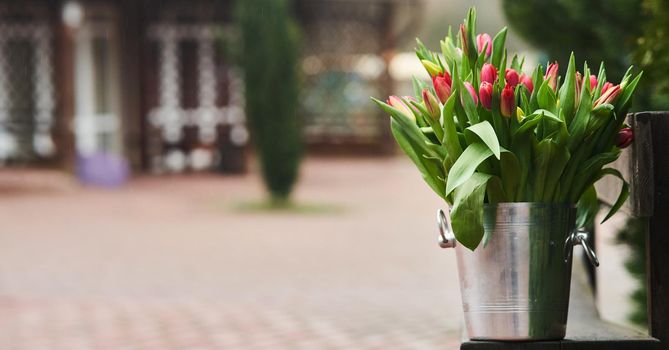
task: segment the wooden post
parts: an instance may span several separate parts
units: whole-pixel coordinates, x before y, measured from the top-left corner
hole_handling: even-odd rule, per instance
[[[147,167],[147,162],[143,153],[144,123],[144,108],[142,104],[143,91],[142,86],[142,71],[144,47],[144,34],[143,19],[144,1],[124,0],[118,3],[119,15],[119,25],[121,56],[121,96],[125,154],[132,168],[136,170]]]
[[[55,70],[54,77],[56,92],[57,109],[56,110],[56,121],[54,127],[54,136],[56,147],[58,151],[58,161],[61,167],[67,171],[74,172],[75,166],[75,144],[73,128],[74,118],[74,40],[73,29],[67,26],[60,18],[60,11],[63,5],[59,0],[50,4],[52,28],[55,28],[54,63]]]
[[[633,151],[635,156],[643,157],[643,163],[635,162],[638,167],[632,175],[635,177],[639,176],[643,186],[653,191],[643,192],[643,199],[637,195],[635,199],[652,205],[649,209],[647,236],[647,252],[648,256],[647,267],[648,305],[649,329],[651,335],[660,340],[662,349],[669,349],[669,256],[667,252],[669,248],[669,112],[642,112],[634,115],[632,119],[632,126],[635,131],[636,139]]]

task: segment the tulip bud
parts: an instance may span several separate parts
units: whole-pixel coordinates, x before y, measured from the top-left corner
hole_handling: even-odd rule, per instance
[[[559,66],[557,62],[555,62],[550,64],[546,72],[544,79],[548,79],[549,81],[549,86],[555,91],[557,87],[558,71]]]
[[[601,93],[603,95],[609,88],[613,87],[613,84],[609,82],[605,82],[603,85]]]
[[[492,97],[493,91],[493,84],[489,83],[490,82],[483,81],[480,86],[479,90],[479,94],[482,107],[483,106],[490,111],[491,108]]]
[[[616,141],[616,145],[617,147],[622,149],[627,147],[632,143],[634,139],[634,135],[632,129],[628,127],[624,128],[623,128],[618,132]]]
[[[583,78],[581,73],[577,71],[575,74],[575,106],[578,106],[580,101],[580,97],[582,89],[583,83]]]
[[[590,75],[589,80],[590,78],[590,90],[592,91],[597,87],[598,83],[597,77],[594,75]]]
[[[393,95],[388,98],[387,103],[389,105],[398,110],[406,117],[410,119],[415,120],[415,117],[413,113],[409,107],[397,96]]]
[[[434,119],[439,119],[441,113],[440,108],[439,102],[435,96],[427,89],[423,89],[422,94],[423,102],[430,116]]]
[[[516,110],[516,105],[513,86],[506,85],[502,91],[501,96],[500,106],[500,110],[501,114],[505,117],[511,117]]]
[[[497,77],[497,71],[493,65],[489,63],[485,63],[482,67],[481,72],[481,81],[483,82],[487,82],[491,84],[493,84],[495,81]]]
[[[533,82],[531,77],[526,75],[524,73],[520,75],[519,79],[522,84],[526,87],[530,94],[532,93],[533,89]]]
[[[486,54],[486,58],[490,56],[492,51],[492,39],[489,34],[485,33],[481,34],[480,34],[476,36],[478,52],[481,53],[487,43]]]
[[[440,66],[428,60],[421,60],[422,64],[429,74],[432,77],[436,76],[442,73],[442,70]]]
[[[455,55],[457,58],[458,59],[462,59],[463,55],[463,50],[461,48],[457,47],[455,49]]]
[[[446,72],[443,73],[432,78],[434,88],[438,98],[441,102],[445,104],[451,94],[452,88],[452,83],[451,76]]]
[[[507,68],[505,72],[505,78],[507,85],[511,85],[510,86],[515,88],[515,87],[519,82],[519,76],[517,72],[513,69],[509,68]]]
[[[469,50],[468,51],[467,31],[463,23],[460,26],[460,34],[462,50],[463,50],[465,54],[468,54]]]
[[[464,86],[469,92],[473,100],[475,106],[478,106],[478,97],[477,97],[475,89],[473,87],[470,82],[464,82],[463,84]]]
[[[593,107],[593,108],[598,106],[602,104],[608,103],[611,104],[615,102],[615,101],[621,93],[622,91],[620,85],[616,85],[609,88],[594,102]]]
[[[407,101],[406,105],[410,108],[414,115],[420,115],[422,112],[415,106],[410,102],[420,103],[419,102],[416,98],[415,98],[412,96],[404,96],[404,100]]]

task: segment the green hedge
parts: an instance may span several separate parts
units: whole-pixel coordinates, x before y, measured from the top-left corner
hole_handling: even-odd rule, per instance
[[[300,37],[298,28],[290,13],[289,3],[284,0],[245,0],[237,2],[236,14],[241,31],[241,42],[240,63],[245,73],[246,99],[246,112],[254,144],[259,158],[262,175],[273,201],[282,202],[287,200],[297,179],[302,150],[300,124],[297,113],[299,88],[298,70]]]

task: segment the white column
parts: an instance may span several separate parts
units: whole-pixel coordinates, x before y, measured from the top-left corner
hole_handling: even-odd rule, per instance
[[[75,44],[75,57],[76,61],[75,70],[75,130],[76,148],[78,153],[84,155],[91,155],[97,150],[96,137],[96,131],[94,115],[95,88],[93,78],[94,76],[91,35],[82,27],[77,34]]]
[[[5,75],[8,68],[5,55],[5,36],[0,34],[0,163],[14,154],[15,150],[16,150],[14,138],[4,127],[4,123],[8,121],[8,115],[7,110],[10,106],[9,100],[6,92],[9,88],[6,76]],[[10,30],[7,25],[0,24],[8,33]]]
[[[216,106],[216,69],[214,60],[215,52],[213,42],[213,37],[212,28],[208,26],[204,26],[197,34],[198,44],[198,70],[199,74],[198,81],[199,92],[198,90],[199,105],[195,114],[195,123],[198,127],[200,141],[207,143],[213,143],[216,139],[216,126],[218,122]]]
[[[180,90],[177,42],[176,34],[173,29],[166,26],[162,36],[159,38],[161,46],[160,56],[160,86],[159,84],[160,98],[157,119],[153,124],[163,128],[163,135],[166,141],[177,142],[181,137],[183,123],[179,105],[180,101]]]

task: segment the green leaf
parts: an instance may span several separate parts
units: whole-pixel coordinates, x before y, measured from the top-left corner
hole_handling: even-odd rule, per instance
[[[498,176],[492,176],[489,180],[487,184],[487,188],[486,192],[487,196],[487,202],[495,204],[496,203],[506,202],[510,201],[507,198],[502,181]]]
[[[587,127],[585,131],[585,137],[592,135],[603,127],[608,125],[611,120],[614,114],[614,106],[610,104],[606,103],[596,107],[591,113]]]
[[[444,40],[440,41],[440,45],[443,57],[448,61],[449,59],[451,60],[455,59],[455,45],[453,44],[453,40],[452,38],[447,36]]]
[[[515,140],[522,137],[535,130],[534,129],[543,116],[543,113],[539,112],[539,113],[536,112],[527,116],[521,121],[519,126],[515,133],[514,132],[513,139]]]
[[[518,72],[522,71],[520,69],[520,62],[519,62],[517,54],[514,54],[514,55],[511,62],[511,68],[516,71]]]
[[[534,196],[533,201],[539,202],[543,201],[544,193],[546,188],[547,176],[550,164],[551,161],[556,150],[556,143],[549,139],[544,139],[538,143],[535,149],[533,161],[534,189],[533,194]]]
[[[414,121],[404,116],[400,111],[385,103],[377,99],[373,98],[371,99],[380,106],[386,113],[390,114],[391,118],[399,124],[408,138],[412,139],[412,144],[419,145],[422,149],[423,153],[433,157],[438,157],[438,154],[425,146],[425,142],[428,140],[422,133]]]
[[[570,154],[565,144],[556,144],[556,146],[548,166],[542,199],[545,202],[549,202],[553,201],[554,195],[557,191],[557,188],[563,172],[570,158]]]
[[[456,190],[455,195],[454,202],[451,213],[451,224],[457,241],[468,249],[473,250],[479,245],[484,234],[483,219],[483,208],[487,183],[492,175],[481,173],[475,173]]]
[[[592,185],[586,189],[578,201],[577,206],[577,215],[576,226],[577,228],[586,227],[593,222],[596,215],[599,210],[599,201],[595,187]]]
[[[424,82],[418,79],[417,77],[413,76],[412,79],[412,83],[415,96],[421,96],[422,92],[423,89],[428,87],[428,85]]]
[[[508,146],[510,139],[510,132],[506,117],[503,117],[500,113],[500,100],[501,88],[498,83],[493,85],[493,92],[491,104],[491,111],[494,128],[498,136],[499,141],[501,146]]]
[[[592,100],[588,89],[583,89],[581,96],[580,103],[575,116],[569,126],[569,131],[570,137],[568,140],[568,148],[572,154],[581,143],[586,133],[587,127],[590,122],[592,106]]]
[[[518,189],[520,182],[522,169],[519,161],[515,154],[511,152],[504,152],[501,154],[500,165],[500,172],[504,190],[507,196],[506,201],[513,201]]]
[[[420,110],[423,114],[427,123],[432,129],[437,140],[436,143],[440,145],[443,138],[444,132],[439,120],[431,117],[425,108],[422,104],[415,101],[408,101],[403,99],[403,102],[408,105],[411,105]]]
[[[557,99],[555,93],[552,89],[548,84],[549,80],[545,80],[541,85],[537,94],[537,102],[539,108],[549,110],[555,114],[557,111]]]
[[[500,62],[501,64],[502,57],[504,53],[505,42],[507,33],[507,27],[503,27],[497,34],[493,39],[492,62],[493,66],[501,70]]]
[[[595,100],[599,98],[601,94],[601,90],[603,86],[606,82],[607,77],[606,76],[605,67],[604,62],[601,62],[598,74],[597,81],[598,79],[598,84],[595,90],[596,91],[592,91],[592,96],[593,100]]]
[[[454,164],[449,173],[446,189],[446,195],[450,195],[453,190],[467,181],[475,172],[478,166],[488,158],[493,155],[493,152],[485,145],[481,143],[473,143],[468,146]]]
[[[497,159],[500,159],[500,147],[498,139],[494,129],[488,121],[484,121],[477,124],[470,126],[466,130],[478,136],[482,142],[488,146],[488,147],[493,153]]]
[[[419,38],[416,38],[417,47],[415,50],[416,54],[420,61],[421,60],[426,60],[431,61],[432,59],[432,55],[430,52],[422,42]]]
[[[411,138],[407,136],[405,128],[404,130],[399,123],[392,119],[391,120],[391,131],[399,146],[404,152],[414,163],[419,170],[426,183],[441,197],[447,200],[445,193],[445,183],[441,179],[445,178],[445,174],[441,166],[440,162],[431,159],[427,159],[420,146],[415,143]]]
[[[442,109],[442,116],[444,135],[442,142],[443,145],[452,159],[457,159],[462,154],[462,150],[457,133],[454,117],[454,108],[457,96],[456,92],[453,92]]]
[[[626,110],[631,102],[632,95],[637,85],[643,74],[641,71],[630,83],[626,84],[620,96],[616,105],[619,106],[619,110],[626,114]]]
[[[581,191],[585,189],[596,181],[603,166],[616,160],[620,154],[620,149],[613,150],[615,151],[596,154],[582,163],[571,184],[569,192],[569,198],[577,198]]]
[[[611,175],[619,178],[622,182],[621,190],[617,199],[601,223],[603,223],[615,214],[622,206],[629,196],[629,185],[624,179],[622,175],[618,170],[611,168],[606,168],[601,170],[599,178],[601,178],[607,175]]]
[[[564,83],[562,85],[559,94],[560,107],[562,108],[564,115],[566,123],[570,124],[573,117],[575,106],[575,62],[573,51],[570,56],[569,63]],[[589,77],[584,77],[584,79],[589,79]]]
[[[466,19],[466,24],[468,47],[468,52],[463,53],[468,56],[469,62],[473,64],[477,58],[476,37],[476,21],[477,17],[475,8],[471,7],[469,10],[468,15]]]

